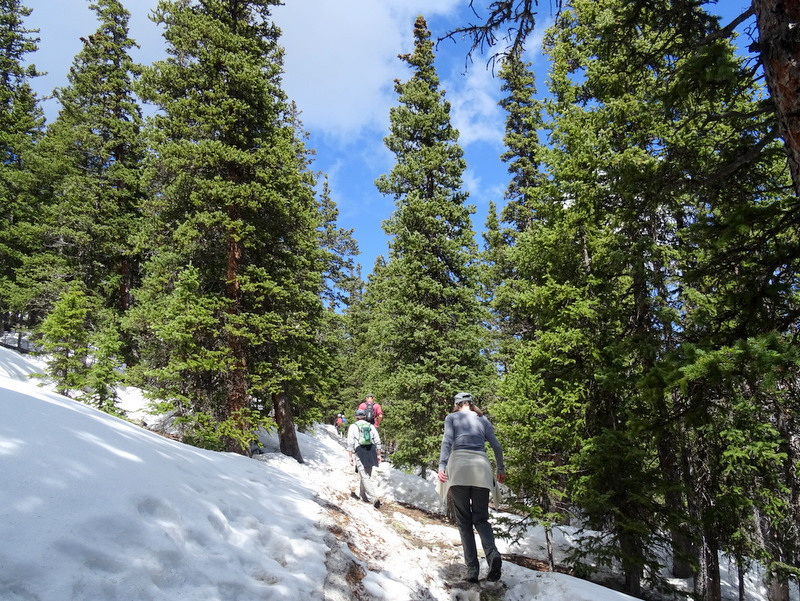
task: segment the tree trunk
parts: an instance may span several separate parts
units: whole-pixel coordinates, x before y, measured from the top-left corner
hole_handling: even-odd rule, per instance
[[[120,277],[120,281],[118,291],[117,306],[120,311],[123,312],[127,311],[130,307],[131,303],[131,290],[132,286],[131,279],[131,262],[129,258],[125,257],[120,262],[118,269],[118,273]]]
[[[548,560],[548,564],[551,572],[555,572],[555,565],[553,547],[552,532],[552,528],[546,525],[545,530],[546,550]]]
[[[662,432],[656,443],[658,453],[660,470],[664,481],[668,484],[665,494],[666,505],[671,511],[682,514],[686,513],[687,508],[681,485],[682,479],[680,454],[684,452],[683,446],[677,441],[681,435],[679,422],[672,420],[667,408],[667,402],[657,403],[657,409],[660,413],[660,423],[664,424]],[[694,554],[689,527],[685,522],[670,527],[670,534],[672,549],[672,575],[677,578],[686,579],[693,575],[692,560]],[[661,394],[666,394],[662,389]]]
[[[778,124],[778,130],[784,142],[795,193],[800,198],[800,38],[797,34],[796,26],[800,19],[800,2],[784,0],[753,0],[759,34],[759,48],[767,85],[775,106]]]
[[[721,601],[721,589],[720,572],[718,554],[718,545],[715,540],[708,538],[704,536],[701,545],[701,550],[699,558],[700,562],[699,571],[696,577],[694,591],[698,598],[704,601]]]
[[[245,344],[241,335],[232,331],[231,324],[225,324],[226,328],[223,335],[233,360],[233,364],[225,375],[227,394],[227,418],[248,406],[248,380]],[[228,253],[226,269],[227,286],[226,293],[231,302],[228,311],[228,315],[237,318],[241,311],[241,290],[238,276],[243,252],[243,246],[241,240],[231,232],[228,241]],[[229,218],[235,223],[240,218],[237,206],[231,206],[228,211]],[[229,450],[245,454],[247,450],[241,448],[238,444],[231,441]],[[242,431],[251,426],[240,421],[238,425]],[[233,328],[238,327],[232,318]]]
[[[641,597],[642,588],[641,583],[643,574],[641,544],[636,535],[628,534],[620,534],[620,548],[622,552],[622,562],[624,574],[624,592],[635,597]]]
[[[766,580],[767,590],[767,597],[768,601],[789,601],[789,591],[788,582],[785,580],[773,574],[767,576]]]
[[[678,486],[681,481],[680,465],[674,449],[676,449],[675,437],[667,426],[657,443],[660,470],[664,479],[668,484],[665,499],[667,507],[672,511],[682,513],[686,511],[683,496]],[[691,541],[686,524],[680,524],[670,528],[670,535],[672,547],[672,576],[683,579],[691,577],[693,572],[690,559],[693,555]],[[669,423],[666,413],[662,408],[661,423]]]
[[[737,558],[737,562],[736,563],[737,567],[738,587],[739,601],[746,601],[746,589],[745,585],[746,573],[746,567],[744,563],[741,558]]]
[[[273,394],[273,403],[275,418],[278,428],[280,452],[295,459],[300,463],[304,463],[300,450],[294,426],[293,417],[293,413],[291,403],[285,390],[277,393]]]
[[[685,525],[681,528],[676,528],[671,530],[671,539],[673,555],[672,562],[672,574],[675,578],[686,579],[693,577],[692,559],[694,550],[688,530],[688,526]]]
[[[228,347],[234,360],[234,364],[227,376],[227,395],[229,415],[246,407],[248,398],[247,367],[245,348],[241,335],[228,331],[226,334]],[[230,232],[228,243],[228,254],[226,270],[227,282],[227,295],[232,303],[228,311],[231,316],[238,316],[241,311],[241,290],[238,276],[243,252],[243,245],[239,237]],[[233,223],[239,218],[239,211],[235,206],[228,209],[228,216]]]

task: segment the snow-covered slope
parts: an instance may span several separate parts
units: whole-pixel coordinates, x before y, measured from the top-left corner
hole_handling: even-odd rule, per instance
[[[422,600],[479,599],[480,587],[463,590],[451,583],[462,578],[461,551],[457,530],[431,513],[439,506],[433,483],[382,465],[377,474],[379,489],[388,502],[379,510],[350,496],[358,482],[340,440],[332,427],[322,426],[309,435],[299,434],[304,465],[280,454],[275,440],[266,439],[265,453],[252,459],[233,454],[209,452],[178,443],[27,382],[24,374],[41,368],[37,363],[6,349],[0,349],[0,597],[4,601],[160,601],[349,600],[353,599]],[[493,598],[514,601],[620,601],[631,597],[561,574],[537,572],[506,562],[501,583],[491,585]],[[498,540],[502,552],[540,554],[541,540],[533,534],[512,549]]]

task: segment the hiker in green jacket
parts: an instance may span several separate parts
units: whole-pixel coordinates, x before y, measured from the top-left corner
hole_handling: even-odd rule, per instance
[[[349,426],[347,437],[347,447],[350,465],[355,467],[360,477],[360,497],[363,501],[372,503],[376,509],[381,507],[381,499],[377,496],[372,478],[373,468],[378,467],[381,461],[381,441],[377,428],[372,424],[366,421],[366,413],[362,408],[355,411],[356,422]]]

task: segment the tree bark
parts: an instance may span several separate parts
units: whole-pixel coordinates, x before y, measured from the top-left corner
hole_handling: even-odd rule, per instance
[[[753,0],[759,34],[759,48],[767,85],[775,106],[779,132],[784,141],[795,194],[800,198],[800,33],[798,29],[800,22],[800,3],[793,0]]]
[[[624,576],[624,591],[628,594],[635,597],[641,597],[642,589],[641,585],[643,573],[641,544],[637,536],[631,534],[623,533],[620,536],[620,546],[623,556],[622,561]]]
[[[701,544],[700,561],[700,568],[695,580],[695,592],[699,598],[705,601],[721,601],[721,579],[718,552],[719,554],[719,546],[716,540],[712,537],[704,536]]]
[[[247,378],[247,365],[244,344],[240,335],[229,331],[226,335],[229,348],[235,364],[228,374],[228,407],[229,415],[247,406],[248,391]],[[227,296],[231,301],[231,305],[228,311],[233,316],[238,316],[241,311],[241,290],[238,276],[243,252],[243,245],[239,237],[230,231],[228,242],[228,253],[226,269],[227,283]],[[233,206],[228,209],[228,217],[235,223],[239,218],[239,212],[237,207]]]
[[[777,576],[773,574],[768,576],[766,579],[767,591],[767,597],[768,601],[790,601],[788,582],[784,579],[781,579]]]
[[[273,403],[275,418],[278,428],[280,452],[295,459],[300,463],[304,463],[300,450],[294,426],[293,417],[293,412],[291,403],[285,390],[277,393],[273,394]]]

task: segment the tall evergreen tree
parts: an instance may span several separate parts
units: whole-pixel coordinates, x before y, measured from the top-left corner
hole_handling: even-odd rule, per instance
[[[531,327],[526,315],[504,304],[509,297],[505,293],[506,289],[514,290],[515,266],[508,258],[508,252],[520,234],[533,227],[538,217],[534,194],[544,178],[540,165],[540,146],[537,132],[542,126],[540,105],[534,98],[536,90],[530,64],[521,60],[518,52],[505,56],[498,74],[503,82],[501,89],[507,95],[498,103],[507,112],[504,139],[506,148],[500,159],[507,163],[510,180],[505,193],[506,203],[499,218],[490,210],[485,236],[486,244],[485,258],[488,278],[486,282],[498,340],[499,360],[506,370],[517,343]]]
[[[360,265],[355,264],[355,258],[359,253],[358,245],[353,236],[353,229],[346,229],[339,227],[338,222],[339,211],[335,202],[332,198],[328,178],[325,176],[319,199],[322,221],[320,246],[327,252],[327,265],[324,271],[326,286],[324,296],[328,309],[340,309],[352,302],[353,291],[359,287],[360,278],[357,274],[360,270]]]
[[[759,141],[762,149],[778,134],[783,138],[796,198],[800,198],[800,94],[800,63],[797,59],[800,48],[800,43],[794,33],[795,25],[800,19],[800,8],[796,3],[779,0],[753,0],[749,6],[742,5],[742,13],[723,27],[716,23],[699,45],[683,51],[682,58],[690,58],[697,50],[723,37],[730,38],[738,26],[754,16],[758,30],[758,42],[752,46],[763,69],[764,78],[772,98],[770,110],[774,111],[775,126]],[[509,42],[508,50],[513,53],[520,52],[536,24],[538,0],[497,0],[491,4],[482,23],[478,22],[456,27],[445,36],[451,38],[467,36],[472,40],[471,52],[496,45],[499,31],[508,32],[502,37]],[[685,16],[695,13],[701,7],[710,12],[718,0],[673,0],[666,10],[661,0],[633,0],[634,12],[644,14],[658,14],[659,27],[663,32],[679,28]],[[745,74],[742,82],[748,82],[751,75]]]
[[[465,164],[457,133],[450,123],[450,105],[444,98],[434,64],[433,45],[425,19],[419,15],[414,24],[414,51],[400,57],[414,71],[407,82],[394,82],[400,104],[390,109],[390,134],[383,140],[396,159],[392,170],[375,181],[380,192],[394,197],[397,209],[383,227],[391,238],[388,262],[368,287],[371,307],[369,339],[378,368],[375,392],[387,402],[385,428],[398,443],[394,461],[399,465],[425,469],[437,460],[442,420],[451,407],[453,394],[465,388],[486,401],[491,370],[483,354],[482,328],[484,317],[478,298],[476,262],[477,252],[470,216],[474,209],[464,204],[467,196],[461,189]]]
[[[145,209],[148,225],[141,233],[140,247],[149,254],[144,280],[132,322],[144,339],[146,364],[140,374],[156,394],[173,402],[183,414],[232,425],[244,443],[253,423],[253,409],[272,403],[283,452],[302,461],[294,430],[295,400],[311,394],[307,386],[314,379],[312,360],[319,349],[316,339],[323,313],[321,303],[323,259],[319,245],[320,212],[313,191],[314,179],[308,168],[308,153],[297,134],[297,115],[281,88],[282,54],[278,30],[269,17],[273,0],[160,1],[153,20],[164,25],[169,57],[143,71],[142,95],[161,109],[152,119],[150,134],[154,154],[150,172],[153,195]],[[227,447],[242,449],[229,439]]]
[[[344,229],[338,226],[338,208],[332,198],[327,176],[324,180],[319,200],[323,224],[321,231],[321,245],[327,254],[327,266],[324,271],[326,286],[323,296],[326,307],[326,326],[324,330],[324,338],[330,349],[331,365],[328,371],[327,403],[322,417],[329,417],[335,413],[341,413],[352,407],[361,394],[360,377],[362,371],[357,358],[358,306],[362,297],[364,284],[361,277],[361,266],[354,261],[359,251],[352,229]]]
[[[543,176],[540,167],[538,130],[542,127],[540,104],[535,99],[536,89],[531,64],[523,61],[518,53],[511,53],[504,58],[499,73],[503,83],[500,89],[508,94],[498,104],[507,112],[504,140],[506,151],[501,155],[501,159],[508,164],[508,171],[511,177],[505,196],[506,202],[502,215],[502,221],[510,224],[516,232],[526,231],[536,217],[531,198],[534,189],[542,182]]]
[[[496,409],[500,428],[513,435],[508,462],[527,465],[540,459],[542,467],[586,516],[589,525],[611,534],[612,545],[586,546],[597,557],[622,561],[628,590],[636,595],[646,574],[658,572],[652,549],[659,531],[678,532],[689,520],[700,525],[694,541],[705,546],[701,564],[710,576],[699,592],[703,598],[718,599],[720,582],[714,575],[717,552],[731,543],[749,508],[734,502],[729,490],[746,482],[764,510],[777,500],[776,490],[726,462],[732,449],[725,442],[749,430],[754,442],[747,450],[774,473],[780,464],[773,429],[743,424],[743,406],[732,396],[698,387],[696,399],[666,382],[662,369],[685,369],[691,337],[700,336],[704,345],[720,345],[706,328],[720,328],[745,309],[736,279],[763,278],[766,273],[729,251],[717,255],[719,233],[736,231],[771,258],[766,263],[775,269],[776,256],[764,239],[735,226],[743,212],[762,216],[780,214],[782,181],[772,156],[742,151],[767,135],[768,123],[743,117],[761,115],[751,80],[747,82],[729,44],[721,40],[704,45],[717,22],[698,7],[682,14],[674,35],[663,37],[660,19],[675,8],[671,2],[650,3],[646,10],[624,2],[573,0],[548,37],[548,49],[553,57],[550,147],[541,151],[548,178],[534,194],[534,222],[518,237],[509,257],[517,272],[503,292],[506,305],[531,326],[503,386],[504,400]],[[793,281],[793,267],[767,289],[756,287],[755,307]],[[766,311],[749,312],[755,321],[736,335],[767,326]],[[730,399],[721,415],[716,413],[720,397]],[[783,295],[781,305],[791,315],[791,300]],[[696,477],[700,468],[710,475],[705,483]],[[723,319],[718,302],[730,308]],[[733,261],[722,270],[722,255]],[[706,461],[685,467],[702,456]]]
[[[42,248],[24,258],[17,277],[18,296],[26,305],[47,313],[63,298],[70,303],[75,285],[91,297],[89,303],[97,308],[87,320],[90,335],[120,339],[120,332],[110,332],[108,328],[118,328],[119,318],[130,305],[131,289],[136,283],[139,262],[132,250],[132,236],[139,219],[139,208],[143,195],[140,172],[143,155],[141,110],[132,90],[138,68],[129,55],[135,44],[128,36],[128,13],[117,0],[101,0],[91,5],[100,23],[99,28],[85,39],[68,75],[68,86],[56,90],[55,95],[61,104],[60,112],[36,148],[38,189],[42,209],[30,225],[41,241]],[[112,369],[104,372],[112,380],[102,385],[103,389],[111,387],[119,379],[116,371]]]
[[[25,66],[27,55],[36,51],[38,39],[32,35],[36,32],[25,27],[24,20],[32,12],[19,0],[1,0],[0,5],[0,208],[0,293],[0,325],[5,326],[12,320],[9,310],[12,305],[17,305],[10,287],[16,280],[15,272],[24,256],[39,244],[27,225],[38,212],[31,174],[30,155],[35,142],[41,134],[44,118],[30,83],[31,79],[40,75],[34,65]]]

